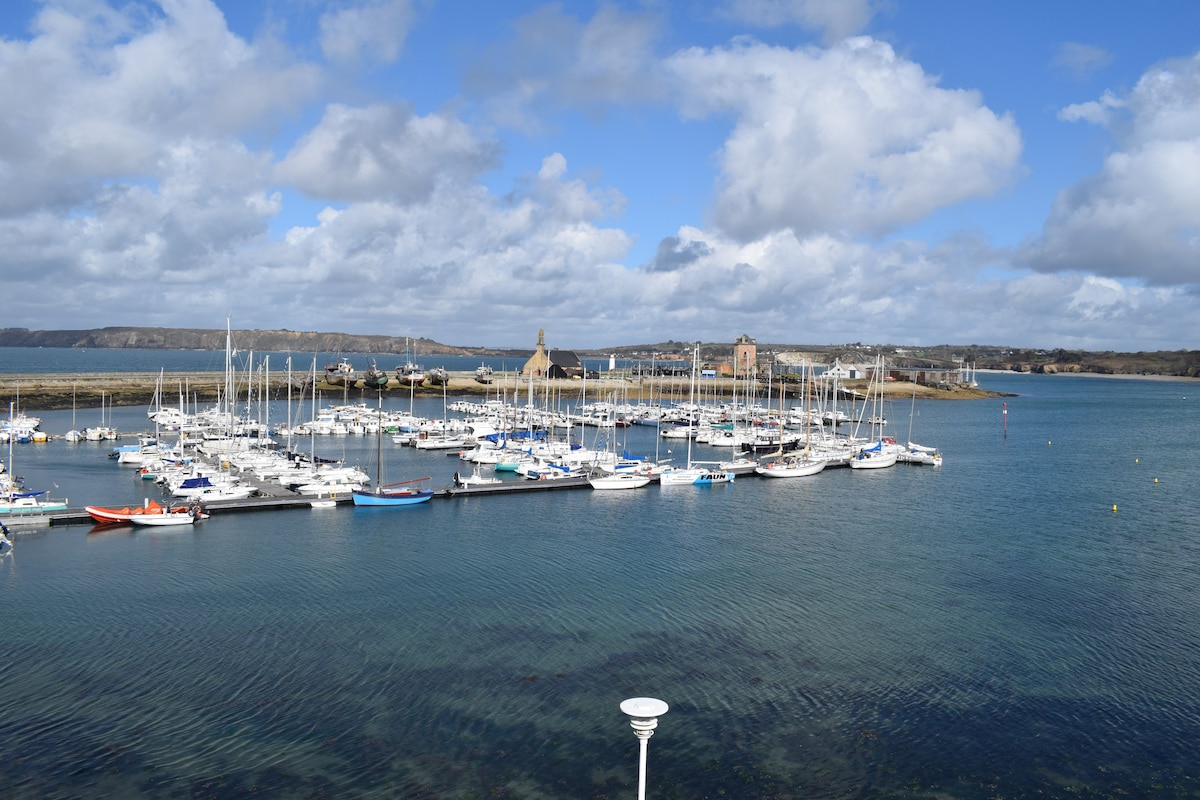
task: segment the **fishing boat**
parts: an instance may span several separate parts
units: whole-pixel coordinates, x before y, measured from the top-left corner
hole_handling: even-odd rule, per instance
[[[413,387],[418,386],[424,383],[426,375],[422,367],[418,364],[409,362],[404,365],[396,367],[395,371],[396,377],[399,383]]]
[[[373,362],[364,375],[363,382],[364,388],[380,390],[388,384],[389,378],[386,372],[378,367],[375,362]]]
[[[326,384],[334,386],[346,386],[354,382],[355,378],[355,372],[353,367],[346,358],[342,358],[335,362],[331,362],[325,366],[326,373],[324,379]]]
[[[493,368],[485,363],[479,366],[475,371],[475,380],[482,384],[490,384],[493,380]]]
[[[415,387],[424,383],[426,375],[423,367],[410,358],[409,353],[409,341],[406,336],[406,364],[395,367],[395,374],[397,379],[400,384]]]
[[[442,386],[448,383],[449,379],[449,372],[443,367],[434,367],[427,371],[426,378],[429,384],[433,386]]]

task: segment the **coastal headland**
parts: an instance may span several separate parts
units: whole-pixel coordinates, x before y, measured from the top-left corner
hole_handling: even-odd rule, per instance
[[[0,374],[0,392],[27,410],[49,410],[92,407],[150,405],[161,385],[160,402],[164,405],[177,405],[182,394],[188,404],[214,404],[225,386],[223,372],[86,373]],[[451,372],[446,387],[424,384],[411,388],[392,379],[383,390],[384,397],[440,397],[444,391],[447,396],[511,397],[529,392],[529,379],[515,375],[497,376],[490,385],[477,382],[473,372]],[[595,400],[616,394],[618,400],[639,403],[687,400],[690,384],[689,378],[633,377],[589,379],[586,383],[587,398]],[[885,396],[937,399],[975,399],[1000,396],[996,393],[969,386],[938,388],[898,381],[881,384]],[[765,404],[767,383],[720,377],[704,379],[696,388],[705,398],[743,396],[749,391]],[[318,380],[316,387],[325,402],[375,400],[376,392],[357,382],[352,386],[334,386]],[[533,379],[534,398],[580,396],[584,387],[581,379]],[[272,378],[265,392],[275,401],[288,397],[287,376]],[[293,399],[311,395],[313,385],[302,376],[293,376],[291,390]],[[867,381],[849,381],[842,384],[847,391],[866,392]],[[784,389],[785,396],[795,399],[801,391],[800,385],[787,384]],[[235,389],[243,401],[248,397],[244,379]],[[773,388],[770,402],[778,400],[778,388]],[[256,397],[265,387],[255,386]]]

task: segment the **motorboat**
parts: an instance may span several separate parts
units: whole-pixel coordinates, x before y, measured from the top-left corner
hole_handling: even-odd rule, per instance
[[[209,518],[209,514],[201,510],[200,506],[191,506],[186,508],[184,513],[176,513],[166,508],[159,513],[150,513],[131,516],[129,521],[136,526],[159,527],[185,525],[190,525],[202,520]]]

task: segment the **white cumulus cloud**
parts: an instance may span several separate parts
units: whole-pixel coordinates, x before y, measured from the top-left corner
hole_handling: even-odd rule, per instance
[[[453,177],[469,177],[489,167],[496,157],[495,144],[479,140],[462,121],[440,114],[417,116],[404,104],[374,105],[360,109],[334,103],[328,107],[319,123],[304,135],[278,165],[276,176],[312,196],[344,201],[390,199],[411,202],[427,197],[438,180]]]
[[[1013,180],[1021,151],[1021,136],[1013,119],[987,109],[977,92],[942,88],[916,64],[897,56],[888,44],[860,36],[827,49],[787,49],[745,40],[728,47],[684,50],[670,59],[670,67],[680,83],[684,112],[698,117],[717,113],[734,115],[735,125],[724,146],[715,215],[719,226],[745,240],[787,227],[802,233],[824,230],[879,235],[919,219],[944,206],[995,192]]]
[[[1117,98],[1108,93],[1097,102],[1106,109],[1120,109],[1124,115],[1118,121],[1105,114],[1066,113],[1063,118],[1110,122],[1120,148],[1106,157],[1099,173],[1059,193],[1041,234],[1032,240],[1020,254],[1023,262],[1040,271],[1080,271],[1113,278],[1136,279],[1159,285],[1200,285],[1200,184],[1193,177],[1200,172],[1200,55],[1163,63],[1146,72],[1127,96]]]

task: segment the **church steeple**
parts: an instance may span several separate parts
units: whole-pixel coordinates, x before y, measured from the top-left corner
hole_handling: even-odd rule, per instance
[[[526,363],[522,372],[527,375],[532,374],[538,377],[548,374],[550,364],[545,348],[544,329],[539,328],[537,345],[535,352]]]

